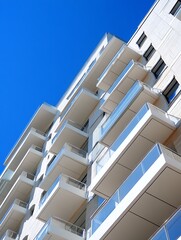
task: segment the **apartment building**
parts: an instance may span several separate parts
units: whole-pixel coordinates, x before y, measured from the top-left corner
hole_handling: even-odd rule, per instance
[[[110,34],[105,35],[74,80],[68,90],[60,100],[56,107],[45,104],[41,105],[5,161],[5,166],[0,178],[0,240],[7,240],[51,240],[81,240],[85,239],[96,240],[177,240],[181,238],[181,101],[181,0],[157,0],[149,11],[128,43]]]

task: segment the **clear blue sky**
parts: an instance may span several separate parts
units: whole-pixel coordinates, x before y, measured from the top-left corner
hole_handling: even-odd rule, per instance
[[[105,33],[109,32],[127,41],[135,31],[140,22],[154,2],[154,0],[131,0],[127,1],[123,0],[25,0],[0,0],[0,80],[1,84],[0,103],[1,114],[0,121],[0,130],[1,134],[0,143],[0,172],[2,169],[2,164],[30,120],[32,116],[39,106],[44,102],[54,105],[56,105],[62,95],[68,87],[73,79]]]

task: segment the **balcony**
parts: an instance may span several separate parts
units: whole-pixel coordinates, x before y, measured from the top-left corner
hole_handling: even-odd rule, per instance
[[[84,229],[81,228],[68,222],[58,218],[50,218],[46,224],[45,224],[36,237],[35,240],[84,240],[85,238],[85,233]]]
[[[53,160],[50,165],[47,166],[46,172],[44,177],[39,186],[43,189],[47,191],[48,189],[53,183],[58,176],[62,173],[76,179],[79,179],[86,170],[88,165],[88,161],[86,157],[86,155],[87,155],[85,151],[74,146],[66,143],[61,150]]]
[[[118,104],[124,97],[133,85],[137,79],[138,80],[143,81],[146,76],[147,76],[148,72],[144,66],[140,63],[136,62],[135,63],[132,59],[125,68],[120,74],[105,94],[103,98],[103,103],[100,108],[104,111],[108,113],[110,113],[115,109]]]
[[[0,221],[0,232],[3,233],[9,229],[11,229],[13,231],[17,232],[19,229],[21,222],[25,216],[26,212],[26,208],[27,204],[22,201],[15,199],[13,203],[3,216]]]
[[[85,203],[87,197],[86,194],[86,185],[83,183],[76,180],[65,175],[62,175],[57,178],[53,184],[45,194],[40,201],[38,217],[42,220],[46,221],[52,216],[57,216],[62,218],[66,220],[69,220],[73,215],[81,206],[81,205]]]
[[[96,170],[96,175],[92,181],[89,190],[105,198],[109,198],[113,193],[143,158],[156,142],[164,143],[167,139],[173,132],[176,128],[176,125],[180,120],[168,114],[153,105],[146,103],[140,110],[126,127],[116,140],[110,147],[106,153],[94,162]]]
[[[49,150],[49,151],[53,152],[57,154],[66,142],[67,142],[78,147],[81,147],[87,139],[88,138],[88,134],[85,131],[82,126],[73,122],[69,120],[67,121],[64,122],[64,123],[57,132],[55,136],[52,139],[52,144]],[[81,113],[80,115],[82,115]]]
[[[7,165],[14,157],[19,150],[20,149],[23,147],[24,147],[24,142],[29,140],[30,138],[29,134],[32,137],[33,132],[36,132],[42,134],[40,135],[44,135],[44,132],[46,132],[48,127],[49,127],[53,120],[57,112],[57,109],[54,107],[50,105],[46,104],[42,104],[35,114],[25,130],[18,141],[15,146],[10,153],[5,162],[5,165]],[[38,146],[40,145],[35,143],[37,142],[36,141],[31,144],[31,145],[34,144]],[[40,147],[43,145],[40,143],[41,146]]]
[[[74,122],[78,123],[83,126],[88,119],[90,115],[98,103],[99,101],[98,95],[97,97],[96,94],[95,94],[86,89],[82,88],[75,96],[73,99],[67,106],[63,111],[60,116],[60,118],[59,127],[60,127],[62,123],[66,120],[70,119]],[[79,110],[79,111],[76,110],[80,109]]]
[[[5,233],[0,239],[3,240],[17,240],[18,238],[18,234],[15,232],[8,229]]]
[[[105,91],[109,91],[107,90],[109,89],[120,74],[125,69],[129,62],[133,59],[137,61],[140,57],[140,55],[126,45],[123,45],[106,68],[98,79],[97,87]],[[138,77],[137,79],[139,79]]]
[[[180,207],[172,217],[167,220],[161,228],[161,229],[158,230],[156,234],[149,239],[152,240],[157,240],[161,239],[166,240],[177,239],[177,240],[181,239],[181,227],[180,229],[181,223],[181,209]]]
[[[181,196],[178,191],[180,189],[181,179],[181,156],[159,144],[156,144],[117,190],[97,214],[93,217],[92,224],[92,235],[89,240],[98,239],[110,239],[119,240],[120,238],[129,240],[134,239],[144,240],[149,238],[181,204]]]
[[[31,146],[28,150],[24,157],[21,160],[15,171],[11,171],[7,166],[1,176],[0,183],[0,203],[2,203],[2,202],[7,195],[10,190],[22,172],[25,171],[30,173],[34,173],[37,168],[38,165],[42,158],[42,149],[36,146]]]
[[[4,200],[0,206],[1,211],[0,212],[0,219],[2,218],[5,213],[8,209],[9,205],[10,206],[14,199],[20,199],[25,202],[27,202],[29,199],[30,193],[34,185],[34,175],[24,172],[21,173],[21,174],[10,190],[5,197]]]
[[[100,142],[104,144],[109,146],[115,141],[118,136],[120,132],[122,132],[126,125],[135,115],[139,110],[143,104],[147,102],[152,103],[154,103],[158,97],[157,91],[147,86],[139,81],[136,81],[124,97],[111,114],[101,128],[101,133]]]
[[[29,149],[32,145],[36,145],[38,147],[42,148],[43,145],[46,139],[46,135],[38,130],[33,128],[32,127],[24,139],[19,147],[14,154],[6,167],[7,168],[12,169],[10,170],[15,171],[17,167]]]

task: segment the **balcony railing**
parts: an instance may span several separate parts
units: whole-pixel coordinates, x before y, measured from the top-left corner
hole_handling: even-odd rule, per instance
[[[7,216],[13,208],[15,204],[16,205],[17,205],[24,208],[27,208],[27,203],[26,203],[20,200],[16,199],[15,199],[13,203],[6,212],[2,219],[0,221],[0,225],[3,223]]]
[[[59,218],[50,218],[46,224],[45,224],[36,237],[35,240],[43,240],[46,235],[52,233],[53,235],[53,230],[51,231],[51,225],[56,225],[61,232],[61,229],[68,231],[83,238],[84,238],[85,234],[85,230],[71,223],[66,221]]]
[[[2,235],[1,240],[12,239],[16,239],[14,240],[18,239],[18,234],[16,232],[9,230],[7,230],[3,236]]]
[[[64,110],[60,117],[60,122],[64,119],[67,114],[72,107],[73,105],[79,97],[80,94],[84,91],[88,93],[89,94],[93,94],[91,95],[97,96],[97,94],[92,92],[85,88],[82,89],[78,92],[74,98],[68,105]]]
[[[108,149],[102,158],[97,160],[97,174],[98,172],[110,158],[112,155],[116,150],[122,143],[126,138],[133,130],[139,122],[145,115],[149,110],[149,108],[146,103],[131,121],[123,131],[112,145],[111,148]]]
[[[98,81],[101,81],[110,69],[115,62],[120,56],[124,51],[127,46],[125,45],[123,45],[116,54],[105,69],[101,75],[98,79]]]
[[[120,74],[113,84],[111,86],[108,91],[110,93],[115,89],[118,84],[121,84],[121,81],[123,81],[125,75],[131,70],[134,65],[140,66],[142,68],[146,70],[145,66],[142,64],[138,62],[136,62],[133,60],[131,60],[126,66],[122,72]]]
[[[50,171],[54,168],[58,160],[64,151],[67,150],[73,153],[77,154],[82,157],[86,158],[87,153],[82,149],[80,149],[70,144],[65,143],[62,149],[61,150],[54,159],[51,163],[47,168],[45,175],[46,176],[48,175]]]
[[[109,200],[97,214],[93,219],[92,222],[92,235],[106,219],[113,211],[116,207],[124,198],[128,193],[136,184],[148,170],[154,163],[159,157],[162,153],[162,152],[158,144],[156,144],[152,149],[145,157],[142,161],[129,176],[117,190],[112,196]]]
[[[39,205],[39,208],[41,208],[41,207],[56,187],[58,185],[62,182],[61,181],[70,185],[77,188],[85,191],[86,189],[86,185],[83,183],[75,179],[68,176],[62,174],[62,175],[59,176],[52,185],[42,198]]]
[[[138,81],[136,81],[132,87],[125,96],[122,100],[117,106],[106,121],[101,128],[101,135],[102,137],[118,119],[119,118],[123,115],[126,110],[131,104],[135,99],[138,94],[142,89],[143,88],[142,84]]]
[[[156,234],[149,239],[152,240],[173,240],[180,239],[181,235],[181,207],[171,218],[167,220],[161,228],[161,229],[158,230]]]
[[[86,132],[86,129],[82,126],[70,120],[65,121],[64,123],[60,128],[56,134],[52,139],[52,145],[54,143],[57,138],[57,137],[62,131],[65,127],[66,125],[70,125],[82,131]]]

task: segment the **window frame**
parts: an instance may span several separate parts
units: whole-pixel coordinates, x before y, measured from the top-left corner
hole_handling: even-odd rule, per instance
[[[176,16],[178,12],[181,8],[181,0],[178,0],[173,7],[170,12],[170,14],[173,14],[171,15]]]
[[[151,71],[154,75],[157,80],[162,74],[166,68],[167,67],[165,63],[161,57],[154,66]]]
[[[143,55],[144,58],[148,61],[149,61],[151,57],[152,57],[155,52],[155,49],[151,43],[150,45]]]
[[[145,33],[144,31],[139,38],[136,43],[137,44],[140,49],[141,47],[147,38],[146,34]]]
[[[171,104],[179,94],[181,91],[181,86],[174,76],[171,82],[167,85],[165,89],[162,93],[166,99],[168,104]]]

